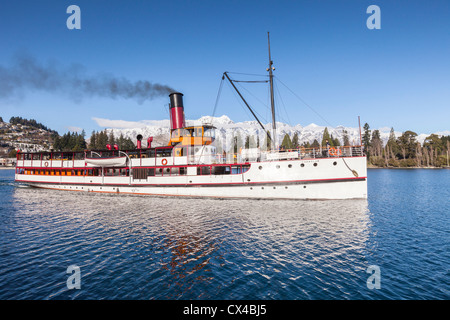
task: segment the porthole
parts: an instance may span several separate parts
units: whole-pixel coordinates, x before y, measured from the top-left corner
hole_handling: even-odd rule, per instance
[[[261,166],[257,167],[260,169],[258,170],[262,170],[263,167]]]
[[[306,186],[303,186],[303,188],[306,188]]]
[[[336,166],[337,164],[336,160],[335,162],[334,160],[333,165]]]
[[[301,167],[303,168],[305,166],[302,162]]]
[[[292,168],[292,164],[290,164],[289,163],[288,168]]]
[[[316,166],[319,164],[315,163],[313,165],[314,167],[318,167]]]
[[[280,167],[280,165],[277,165],[276,168],[279,169]]]
[[[275,185],[273,188],[274,189],[276,189]]]

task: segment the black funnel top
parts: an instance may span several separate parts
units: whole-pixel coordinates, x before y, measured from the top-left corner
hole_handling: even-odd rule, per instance
[[[178,92],[174,92],[174,93],[169,94],[170,100],[170,108],[179,107],[183,108],[183,94]]]

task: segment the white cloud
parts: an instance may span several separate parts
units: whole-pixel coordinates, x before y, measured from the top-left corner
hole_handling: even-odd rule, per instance
[[[111,128],[124,129],[131,128],[129,129],[136,128],[141,128],[146,126],[146,124],[142,122],[131,121],[121,120],[114,120],[99,118],[94,118],[96,117],[92,118],[100,127]]]
[[[79,127],[73,126],[67,126],[66,128],[71,132],[75,132],[80,133],[83,129]]]

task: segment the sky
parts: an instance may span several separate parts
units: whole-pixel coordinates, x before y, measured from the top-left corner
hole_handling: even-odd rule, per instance
[[[397,131],[411,130],[420,133],[442,132],[450,129],[450,1],[324,0],[267,0],[129,1],[78,0],[32,1],[0,1],[0,116],[7,122],[13,115],[35,120],[60,133],[84,129],[89,137],[91,131],[103,129],[98,118],[120,122],[169,119],[167,90],[183,92],[186,119],[196,119],[208,115],[227,115],[235,122],[255,120],[227,81],[221,82],[225,70],[234,80],[267,80],[268,46],[267,32],[270,32],[271,53],[275,69],[275,103],[278,121],[289,124],[358,127],[358,115],[362,125],[367,122],[372,129],[392,127]],[[263,123],[271,122],[268,83],[236,83],[239,89]],[[145,83],[170,88],[149,98],[133,95],[109,95],[101,89],[102,79],[115,79],[127,84]],[[74,12],[66,13],[70,4],[80,7],[81,29],[68,29],[67,24]],[[380,7],[380,29],[369,29],[366,22],[372,18],[373,12],[366,13],[370,4]],[[73,79],[88,79],[96,88],[80,86],[72,88]],[[24,64],[24,60],[30,62],[34,69]],[[39,72],[40,78],[33,78]]]

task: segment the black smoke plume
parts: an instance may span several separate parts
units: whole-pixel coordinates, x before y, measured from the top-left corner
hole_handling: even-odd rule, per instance
[[[21,97],[29,91],[41,91],[51,93],[60,93],[65,94],[78,103],[86,97],[97,97],[133,99],[140,103],[163,96],[175,91],[169,86],[157,83],[153,83],[147,80],[131,81],[123,77],[118,77],[108,74],[104,74],[93,76],[88,76],[84,74],[84,67],[80,65],[73,65],[65,68],[60,66],[55,62],[44,65],[36,61],[36,59],[28,55],[21,54],[15,56],[11,65],[7,67],[0,65],[0,99]]]

